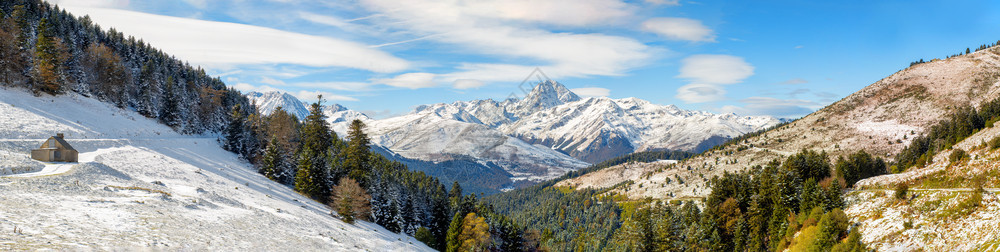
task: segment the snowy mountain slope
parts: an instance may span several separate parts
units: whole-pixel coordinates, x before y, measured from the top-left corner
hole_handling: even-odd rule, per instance
[[[535,86],[530,93],[520,100],[509,99],[501,102],[491,100],[461,101],[448,104],[436,104],[417,107],[413,113],[432,112],[440,116],[464,122],[483,124],[498,129],[507,135],[519,138],[527,142],[547,146],[586,162],[594,163],[633,152],[654,149],[701,151],[720,143],[726,139],[762,129],[780,123],[778,119],[767,116],[742,117],[731,114],[714,114],[706,112],[682,110],[672,105],[661,106],[636,98],[614,99],[599,97],[582,99],[558,82],[544,81]]]
[[[0,153],[23,159],[47,137],[59,132],[66,133],[68,142],[81,152],[81,162],[62,174],[33,177],[0,177],[0,224],[4,235],[0,235],[0,250],[33,250],[44,249],[67,250],[135,250],[144,248],[194,250],[317,250],[420,251],[431,250],[411,237],[391,233],[376,225],[366,222],[350,225],[331,217],[329,209],[257,174],[248,164],[220,148],[215,137],[185,136],[138,114],[74,94],[55,97],[34,97],[21,90],[0,90]],[[24,161],[25,166],[34,166],[33,161]]]
[[[515,123],[501,127],[502,131],[534,143],[538,143],[558,149],[582,160],[593,163],[634,152],[655,149],[662,149],[700,151],[715,145],[714,138],[731,138],[776,124],[780,121],[772,117],[743,117],[732,114],[713,114],[708,112],[683,110],[671,105],[665,106],[658,105],[636,98],[612,99],[605,97],[595,97],[559,105],[530,115],[519,120]]]
[[[256,104],[258,111],[263,115],[269,115],[279,107],[302,120],[309,115],[309,111],[305,104],[304,104],[295,97],[287,93],[275,91],[262,92],[250,92],[245,94],[252,104]]]
[[[480,124],[460,121],[431,112],[421,112],[412,114],[370,122],[368,127],[373,144],[384,146],[405,157],[438,162],[464,158],[472,158],[483,164],[492,163],[500,166],[513,175],[512,180],[516,182],[523,180],[538,182],[559,176],[566,172],[584,167],[588,164],[543,146],[529,144],[516,138],[508,136],[499,131]]]
[[[702,197],[708,194],[707,179],[725,172],[738,172],[757,165],[764,165],[773,159],[781,159],[802,149],[825,151],[833,158],[849,155],[860,150],[891,160],[916,136],[924,133],[927,128],[937,123],[949,113],[965,106],[977,106],[983,102],[1000,97],[1000,48],[995,47],[965,55],[915,65],[895,73],[803,118],[717,150],[709,151],[665,169],[656,169],[640,176],[623,177],[608,173],[595,173],[582,176],[566,183],[577,184],[581,181],[606,179],[620,182],[632,180],[636,183],[616,191],[633,198],[677,198]],[[683,184],[666,182],[666,178],[680,178],[689,183]],[[599,178],[584,178],[588,176],[596,176]]]
[[[305,120],[310,113],[308,108],[309,104],[302,102],[295,97],[287,93],[275,91],[263,92],[265,93],[255,92],[250,92],[245,95],[257,106],[258,112],[266,116],[271,114],[276,109],[280,107],[294,115],[300,120]],[[339,104],[322,106],[323,113],[329,123],[334,127],[334,131],[343,134],[347,132],[347,125],[343,122],[350,122],[356,119],[360,119],[366,122],[373,121],[367,115],[347,108]]]

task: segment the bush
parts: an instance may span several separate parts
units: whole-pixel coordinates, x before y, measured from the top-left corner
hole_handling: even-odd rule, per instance
[[[1000,136],[996,136],[998,137],[995,137],[988,142],[989,146],[991,149],[995,149],[1000,148]]]
[[[906,198],[909,188],[907,184],[903,183],[897,185],[895,189],[894,196],[896,199],[903,200]]]
[[[962,162],[970,157],[964,150],[956,148],[952,152],[949,156],[950,162],[950,164],[954,164]]]
[[[433,248],[437,247],[436,240],[436,239],[430,230],[424,227],[419,227],[421,228],[418,228],[414,235],[414,236],[417,240],[422,242],[428,246],[429,247]]]

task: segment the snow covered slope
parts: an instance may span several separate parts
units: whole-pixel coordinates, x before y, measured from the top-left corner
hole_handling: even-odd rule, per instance
[[[80,151],[81,163],[71,166],[67,172],[34,177],[27,174],[0,177],[0,250],[141,250],[145,248],[176,250],[263,250],[402,251],[426,251],[431,250],[411,237],[391,233],[376,225],[366,222],[350,225],[330,216],[331,210],[257,174],[250,166],[232,154],[221,149],[214,136],[185,136],[132,112],[77,95],[34,97],[24,91],[9,89],[0,91],[0,158],[23,161],[23,166],[36,167],[37,163],[26,158],[30,149],[37,148],[45,138],[59,132],[65,133],[68,142]]]
[[[523,180],[538,182],[557,177],[567,172],[588,166],[588,164],[543,146],[529,144],[519,139],[508,136],[497,130],[481,124],[460,121],[431,112],[421,112],[392,118],[369,122],[369,132],[374,144],[384,146],[404,157],[432,161],[442,161],[472,158],[483,164],[492,163],[500,166],[513,175],[511,179],[516,182]]]
[[[279,107],[302,120],[309,115],[309,110],[302,102],[295,97],[287,93],[275,91],[262,92],[251,92],[244,94],[251,102],[257,106],[259,112],[265,116],[270,114]]]
[[[671,105],[661,106],[636,98],[612,99],[605,97],[595,97],[563,104],[530,115],[519,120],[515,123],[500,127],[504,132],[533,143],[539,143],[560,150],[584,161],[595,163],[611,158],[639,151],[659,149],[702,151],[720,143],[726,139],[762,129],[780,123],[778,119],[766,116],[738,116],[734,114],[713,114],[708,112],[683,110]]]
[[[767,116],[737,116],[733,114],[713,114],[708,112],[683,110],[671,105],[658,105],[636,98],[614,99],[599,97],[582,99],[558,82],[544,81],[535,86],[522,100],[510,99],[503,101],[481,100],[419,106],[412,114],[432,112],[441,116],[459,121],[486,125],[498,129],[507,135],[519,138],[529,143],[544,145],[586,162],[594,163],[638,151],[657,149],[700,151],[721,143],[727,139],[778,124],[780,120]]]

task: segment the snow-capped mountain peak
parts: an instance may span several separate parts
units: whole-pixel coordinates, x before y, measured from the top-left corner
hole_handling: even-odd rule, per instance
[[[535,112],[571,102],[579,101],[580,97],[558,82],[549,80],[540,83],[535,86],[530,93],[525,96],[525,98],[518,102],[515,110],[521,115],[526,115]]]
[[[259,112],[266,116],[271,114],[279,107],[288,112],[294,115],[301,120],[309,115],[309,110],[302,102],[295,97],[287,93],[275,91],[270,91],[266,92],[250,92],[246,94],[253,104],[256,104]]]

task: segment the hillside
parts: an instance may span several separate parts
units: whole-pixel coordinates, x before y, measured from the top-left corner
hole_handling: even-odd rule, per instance
[[[213,250],[224,249],[278,250],[289,246],[309,250],[351,250],[396,251],[431,250],[411,237],[392,233],[375,224],[364,222],[351,225],[330,216],[330,209],[256,173],[256,169],[220,147],[213,136],[181,135],[151,119],[80,95],[34,97],[18,89],[3,89],[0,95],[0,152],[21,161],[23,166],[38,166],[39,162],[27,159],[28,152],[49,136],[59,132],[65,133],[69,142],[80,151],[81,162],[60,173],[33,177],[29,174],[0,178],[0,209],[5,213],[0,223],[6,235],[0,236],[0,248],[20,250],[134,249],[141,248]]]
[[[992,123],[997,119],[991,112],[1000,91],[1000,48],[994,46],[973,53],[912,65],[806,117],[770,130],[752,134],[675,164],[639,163],[622,164],[558,182],[555,187],[571,187],[586,192],[585,188],[595,188],[636,199],[689,199],[704,200],[716,185],[710,182],[713,177],[743,172],[754,166],[766,166],[771,160],[780,160],[803,149],[826,151],[830,162],[861,150],[883,158],[895,165],[899,154],[918,138],[930,135],[933,126],[937,135],[951,137],[946,140],[931,140],[937,151],[927,159],[925,165],[887,168],[903,172],[869,178],[860,181],[844,195],[844,214],[858,224],[860,241],[877,250],[910,250],[917,247],[933,251],[992,251],[1000,249],[998,233],[1000,201],[998,197],[1000,168],[996,164],[1000,156],[1000,130]],[[954,121],[970,107],[984,110],[978,118],[982,128],[961,129],[954,125],[976,125],[976,122]],[[947,132],[967,132],[968,137]]]
[[[891,160],[914,138],[958,108],[977,105],[1000,96],[1000,49],[994,47],[965,55],[919,64],[900,71],[805,117],[790,123],[711,150],[672,166],[646,166],[642,172],[631,172],[637,176],[618,176],[625,167],[619,166],[591,173],[576,179],[564,181],[558,185],[590,186],[581,182],[587,180],[623,182],[631,179],[635,184],[615,190],[634,199],[643,198],[702,197],[708,194],[704,182],[724,172],[737,172],[756,165],[761,165],[803,149],[826,151],[833,158],[862,150]],[[666,182],[667,178],[684,180],[684,184]]]

